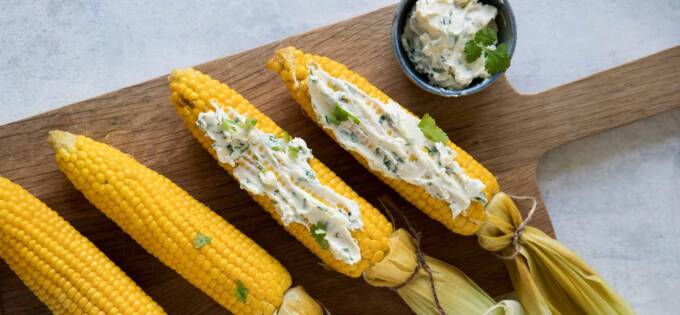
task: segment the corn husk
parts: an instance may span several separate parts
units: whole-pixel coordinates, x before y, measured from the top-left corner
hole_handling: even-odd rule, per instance
[[[283,302],[276,311],[274,315],[323,315],[323,308],[310,296],[307,293],[300,285],[287,290],[283,298]]]
[[[494,300],[462,272],[458,269],[432,257],[426,256],[425,261],[432,271],[436,290],[439,301],[446,314],[524,315],[522,308],[518,302],[508,300],[497,304]],[[369,267],[363,274],[365,281],[374,286],[391,288],[401,284],[408,280],[418,264],[416,249],[410,234],[403,229],[397,229],[390,238],[390,250],[383,260]],[[426,271],[421,268],[416,275],[396,292],[417,315],[435,315],[439,314],[432,295],[430,279]]]
[[[606,284],[601,277],[576,254],[537,228],[527,226],[519,239],[520,249],[518,255],[511,259],[506,259],[505,262],[518,296],[528,314],[635,314],[631,307]],[[523,220],[517,207],[508,194],[500,193],[494,196],[487,206],[487,222],[478,233],[478,239],[481,246],[488,250],[501,253],[505,256],[511,256],[515,250],[512,244],[513,234]]]

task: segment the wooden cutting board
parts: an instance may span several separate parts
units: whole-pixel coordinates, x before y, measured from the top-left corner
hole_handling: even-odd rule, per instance
[[[363,75],[397,101],[419,114],[430,113],[455,142],[473,155],[497,175],[504,191],[514,194],[540,197],[536,182],[536,162],[547,150],[568,142],[678,107],[680,103],[680,46],[637,61],[537,95],[518,95],[503,77],[484,92],[458,99],[446,99],[427,94],[411,84],[401,72],[390,49],[389,31],[394,7],[388,7],[369,14],[198,66],[200,70],[232,86],[293,135],[305,138],[315,154],[366,199],[378,206],[377,196],[390,195],[418,230],[424,232],[423,249],[429,254],[459,267],[493,296],[512,291],[503,263],[477,246],[476,238],[456,236],[410,206],[364,169],[303,115],[278,78],[263,67],[276,48],[291,45],[338,60]],[[409,310],[396,294],[325,269],[318,264],[318,260],[274,222],[217,164],[191,136],[172,109],[165,76],[89,100],[0,127],[0,174],[22,185],[57,211],[100,248],[171,314],[219,314],[228,312],[146,252],[82,197],[58,170],[46,140],[49,129],[61,129],[87,135],[114,145],[177,183],[256,241],[286,266],[297,284],[301,284],[335,314],[409,314]],[[45,314],[48,310],[20,281],[4,263],[0,261],[0,314]],[[553,235],[548,215],[542,203],[532,224]]]

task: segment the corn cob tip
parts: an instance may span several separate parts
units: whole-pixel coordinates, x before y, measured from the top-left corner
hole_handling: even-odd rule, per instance
[[[75,148],[76,139],[76,135],[65,131],[56,130],[49,131],[48,141],[52,147],[55,152],[62,148],[69,150]]]
[[[306,292],[302,286],[296,286],[288,289],[284,295],[282,304],[276,311],[275,315],[320,315],[324,313],[321,305]]]
[[[183,75],[187,72],[193,70],[193,68],[189,67],[185,68],[174,68],[168,77],[168,82],[172,82],[177,80]]]

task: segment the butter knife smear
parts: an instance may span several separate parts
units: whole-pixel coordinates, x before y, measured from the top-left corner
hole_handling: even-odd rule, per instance
[[[456,153],[445,142],[429,140],[423,132],[421,121],[392,100],[385,103],[366,94],[353,84],[330,75],[315,64],[309,64],[310,74],[307,80],[313,108],[318,120],[324,128],[331,130],[337,140],[344,148],[360,155],[368,162],[370,168],[380,172],[384,177],[400,179],[424,189],[432,196],[448,203],[453,218],[464,213],[472,201],[487,203],[484,192],[485,186],[480,180],[469,177],[456,161]]]
[[[320,246],[324,249],[330,250],[336,258],[350,264],[355,264],[361,260],[361,253],[357,242],[352,236],[351,231],[364,229],[358,204],[340,195],[328,187],[321,184],[309,163],[309,159],[314,158],[304,140],[299,138],[281,139],[272,134],[264,132],[255,127],[256,121],[229,108],[225,112],[219,104],[212,102],[215,112],[204,112],[199,114],[196,124],[212,141],[212,145],[220,163],[227,164],[233,168],[233,174],[239,182],[242,188],[256,195],[265,195],[274,203],[283,223],[287,225],[293,222],[305,225]]]

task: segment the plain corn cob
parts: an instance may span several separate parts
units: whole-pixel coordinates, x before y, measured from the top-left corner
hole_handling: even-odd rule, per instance
[[[21,187],[0,176],[0,256],[38,298],[55,314],[164,314],[163,310],[147,295],[121,270],[90,242],[54,211]]]
[[[287,133],[278,126],[268,117],[260,112],[248,101],[228,86],[192,68],[174,70],[169,78],[173,104],[177,112],[196,139],[217,159],[216,153],[212,146],[212,140],[205,135],[195,124],[200,113],[215,110],[210,102],[214,101],[225,109],[231,108],[240,114],[257,120],[256,128],[264,132],[273,134],[283,138]],[[357,263],[352,265],[335,258],[331,252],[323,249],[303,224],[293,223],[283,226],[295,237],[322,260],[324,264],[344,274],[354,277],[358,277],[370,265],[382,260],[388,249],[388,239],[393,231],[393,227],[379,211],[358,195],[346,184],[321,162],[316,159],[312,158],[309,163],[322,184],[328,186],[336,192],[358,204],[364,224],[363,230],[352,231],[353,238],[357,240],[360,246],[362,259]],[[250,195],[280,223],[283,224],[273,203],[266,195]],[[219,164],[232,175],[232,167],[224,163]]]
[[[87,199],[114,221],[144,248],[223,306],[236,314],[273,314],[282,303],[284,294],[291,284],[291,277],[281,264],[253,241],[168,179],[144,166],[128,155],[108,145],[93,140],[87,137],[59,131],[51,131],[50,139],[59,167]]]
[[[345,80],[355,85],[372,97],[376,98],[383,102],[387,102],[389,97],[361,76],[353,72],[343,65],[326,57],[304,53],[293,46],[277,50],[275,54],[266,64],[269,69],[279,74],[286,85],[295,101],[299,104],[309,117],[320,125],[312,109],[311,100],[307,85],[310,64],[316,64],[332,76]],[[401,180],[385,177],[377,171],[372,170],[365,159],[355,152],[350,152],[356,159],[370,171],[395,190],[404,198],[432,218],[442,223],[454,232],[464,235],[470,235],[476,233],[484,222],[485,217],[484,204],[473,202],[466,211],[468,215],[452,217],[449,205],[445,202],[431,196],[424,189]],[[485,193],[488,201],[499,190],[499,186],[494,176],[466,152],[448,140],[447,143],[457,154],[456,160],[459,164],[470,177],[481,180],[486,186]],[[332,132],[324,128],[327,134],[336,140]]]

